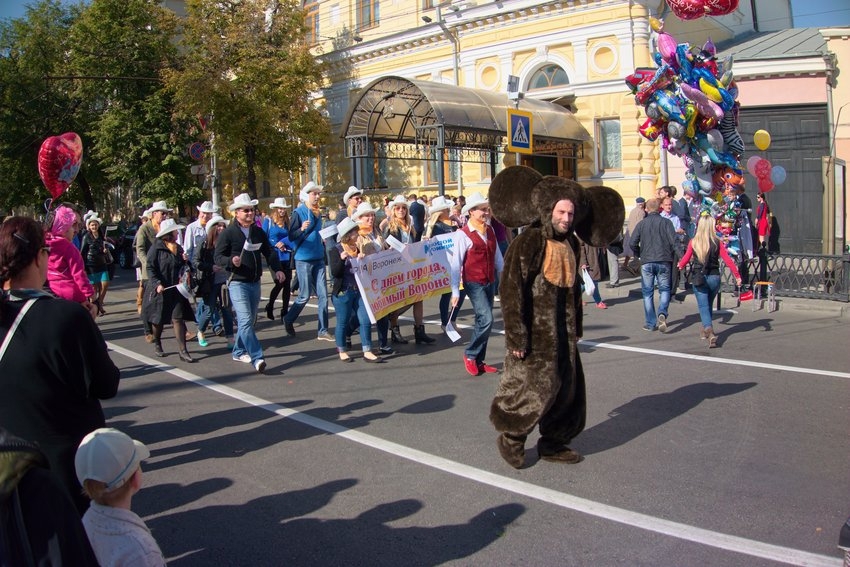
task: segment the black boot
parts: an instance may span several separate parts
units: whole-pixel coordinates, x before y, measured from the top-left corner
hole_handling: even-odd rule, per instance
[[[433,344],[437,340],[426,335],[425,331],[425,327],[423,323],[423,325],[414,325],[415,340],[416,344]]]
[[[270,320],[274,320],[274,306],[272,302],[268,303],[265,310],[266,312],[267,318]]]
[[[408,344],[409,341],[402,336],[399,326],[396,325],[391,328],[391,339],[392,343],[397,344]]]
[[[161,358],[165,356],[165,355],[162,348],[161,341],[160,339],[155,339],[154,342],[154,355]]]
[[[188,363],[194,363],[195,361],[186,350],[180,350],[178,354],[180,359]]]

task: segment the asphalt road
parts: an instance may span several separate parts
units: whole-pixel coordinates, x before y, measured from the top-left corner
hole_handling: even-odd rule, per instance
[[[672,304],[668,334],[642,331],[642,307],[632,279],[616,290],[602,289],[609,310],[587,307],[582,352],[589,398],[587,427],[572,446],[587,457],[577,466],[536,461],[535,437],[528,439],[526,468],[516,471],[500,459],[487,412],[499,378],[464,374],[461,347],[440,334],[436,302],[425,303],[429,334],[441,337],[434,346],[403,345],[385,364],[339,363],[332,344],[315,340],[315,307],[307,307],[296,325],[297,338],[285,338],[280,322],[260,321],[258,327],[269,368],[264,376],[231,359],[222,339],[214,336],[208,349],[190,345],[197,364],[179,362],[171,330],[165,331],[167,359],[155,359],[135,313],[133,272],[119,270],[100,323],[123,377],[118,396],[104,404],[109,424],[146,443],[153,453],[145,467],[145,486],[133,501],[173,566],[239,565],[342,566],[471,565],[704,566],[841,565],[838,531],[850,513],[848,462],[850,419],[850,319],[843,304],[798,300],[781,301],[778,312],[753,311],[749,303],[722,313],[716,326],[721,348],[709,351],[700,337],[694,298]],[[505,341],[497,331],[490,342],[488,362],[501,368]],[[459,322],[470,325],[473,315],[467,303]],[[495,331],[502,329],[498,306]],[[412,336],[409,319],[402,329]]]

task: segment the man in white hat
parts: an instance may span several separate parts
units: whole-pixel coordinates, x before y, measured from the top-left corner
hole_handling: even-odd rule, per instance
[[[163,220],[171,216],[172,210],[167,205],[165,201],[157,201],[147,210],[148,220],[138,230],[134,239],[134,248],[137,259],[140,264],[140,290],[137,294],[137,311],[141,316],[141,295],[148,280],[147,267],[147,253],[155,241],[157,233]],[[148,343],[152,343],[154,339],[152,329],[149,322],[142,319],[145,332],[145,338]]]
[[[235,214],[234,219],[221,233],[217,241],[214,256],[215,263],[230,273],[230,281],[228,288],[237,320],[237,333],[232,353],[232,360],[252,364],[257,372],[264,373],[266,366],[263,351],[254,329],[260,298],[261,286],[260,281],[263,272],[261,256],[265,257],[266,261],[273,272],[276,281],[283,281],[285,277],[276,251],[271,246],[263,230],[254,222],[255,210],[258,201],[244,193],[237,196],[229,207],[229,211]]]
[[[462,273],[464,288],[472,304],[475,316],[473,332],[470,342],[465,350],[463,359],[466,371],[471,375],[476,376],[482,373],[495,373],[498,369],[485,363],[486,351],[493,320],[492,314],[497,276],[503,269],[503,258],[498,246],[495,232],[489,224],[491,213],[489,202],[480,192],[474,192],[467,200],[462,212],[468,216],[469,220],[464,227],[454,233],[457,262],[452,264],[451,281],[452,294],[451,303],[453,309],[457,307],[460,295],[459,286]]]
[[[346,209],[337,215],[336,222],[338,225],[342,220],[342,219],[350,217],[356,209],[359,204],[363,201],[363,192],[355,186],[350,186],[343,197],[343,202],[345,205]]]
[[[295,264],[299,290],[299,294],[284,319],[284,325],[288,336],[295,336],[294,323],[308,301],[313,289],[318,299],[318,339],[332,342],[336,340],[328,333],[328,300],[326,278],[325,246],[320,233],[322,222],[319,200],[323,187],[309,180],[300,193],[307,198],[293,212],[289,232],[289,238],[295,250]]]
[[[195,249],[201,249],[206,238],[206,228],[207,222],[220,210],[210,201],[204,201],[201,205],[196,207],[198,212],[198,218],[187,225],[184,233],[183,244],[183,248],[188,257],[188,261],[192,264],[194,257]],[[202,314],[211,309],[205,303],[202,295],[197,295],[195,299],[196,303],[196,322],[201,320]],[[212,310],[211,315],[211,321],[214,332],[220,335],[224,333],[217,310]]]

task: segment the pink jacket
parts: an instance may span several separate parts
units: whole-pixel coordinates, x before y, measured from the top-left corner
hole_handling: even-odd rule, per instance
[[[76,302],[83,302],[94,295],[94,290],[88,279],[82,257],[79,250],[69,241],[62,237],[53,236],[49,233],[45,235],[50,251],[47,276],[49,286],[52,292],[61,298]]]

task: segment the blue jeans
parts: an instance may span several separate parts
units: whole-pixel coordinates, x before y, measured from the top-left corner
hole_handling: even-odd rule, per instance
[[[478,364],[483,363],[486,356],[486,351],[493,320],[493,308],[495,287],[494,283],[486,284],[468,282],[464,284],[465,290],[472,304],[475,317],[472,336],[469,344],[465,350],[465,356],[470,359],[474,359]]]
[[[284,323],[293,324],[310,298],[311,291],[315,290],[318,300],[318,335],[324,335],[328,333],[328,303],[326,277],[326,267],[323,259],[308,261],[296,260],[296,275],[299,286],[299,294],[295,301],[284,318]]]
[[[701,323],[704,328],[712,327],[713,309],[713,304],[719,290],[721,283],[721,278],[719,274],[716,275],[707,275],[705,285],[693,286],[694,294],[697,302]]]
[[[336,313],[336,320],[335,339],[338,352],[346,352],[345,340],[348,334],[347,327],[351,324],[352,314],[356,312],[359,323],[361,345],[364,352],[371,351],[372,347],[371,336],[371,324],[365,304],[358,289],[347,289],[332,298]]]
[[[232,353],[234,357],[238,357],[246,353],[250,355],[252,362],[263,358],[263,352],[253,327],[259,306],[261,286],[260,282],[246,282],[230,281],[229,288],[232,305],[236,313],[237,327],[237,333]]]
[[[230,308],[221,308],[219,299],[224,282],[212,285],[210,293],[203,297],[197,298],[197,324],[199,332],[206,332],[207,327],[211,322],[214,328],[217,320],[223,327],[225,336],[229,338],[233,336],[232,315]]]
[[[667,318],[671,294],[671,271],[672,267],[670,262],[648,262],[641,265],[641,287],[644,305],[646,325],[654,329],[658,323],[654,305],[654,289],[656,282],[659,290],[659,307],[658,314],[662,314]]]

